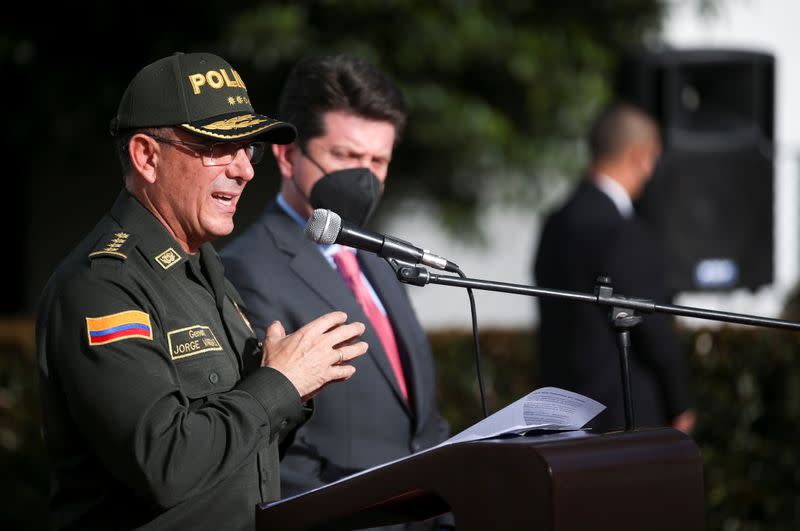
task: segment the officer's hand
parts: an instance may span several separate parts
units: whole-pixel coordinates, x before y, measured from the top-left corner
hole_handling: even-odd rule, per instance
[[[261,367],[267,366],[278,370],[286,376],[297,389],[303,402],[312,398],[326,385],[332,382],[346,380],[354,374],[355,368],[347,362],[367,352],[367,345],[364,341],[352,342],[364,332],[365,326],[359,322],[345,324],[347,317],[344,312],[330,312],[310,322],[292,334],[287,335],[281,323],[275,320],[266,330]]]

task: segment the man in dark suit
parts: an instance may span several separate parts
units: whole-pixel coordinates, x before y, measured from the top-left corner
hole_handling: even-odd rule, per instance
[[[306,59],[295,66],[283,90],[279,113],[292,119],[300,132],[296,143],[273,150],[282,178],[279,196],[270,202],[259,219],[221,252],[228,276],[243,296],[247,313],[257,331],[276,319],[290,332],[319,315],[337,309],[368,325],[363,338],[369,345],[368,354],[354,363],[358,372],[346,385],[325,388],[315,399],[315,411],[311,420],[298,432],[281,465],[284,496],[306,491],[350,474],[430,447],[445,439],[449,429],[439,413],[436,400],[434,364],[429,343],[406,294],[390,267],[381,258],[338,245],[320,246],[304,237],[305,224],[315,208],[329,208],[351,223],[363,225],[374,210],[382,192],[394,146],[405,124],[406,109],[403,97],[392,81],[370,64],[352,56],[342,55]]]
[[[592,293],[597,276],[610,276],[615,293],[665,303],[668,296],[664,284],[665,263],[649,230],[635,214],[632,201],[639,196],[651,174],[660,154],[660,141],[657,124],[640,109],[618,102],[600,114],[592,128],[589,140],[592,159],[587,179],[579,185],[563,206],[546,220],[537,255],[534,273],[538,286]],[[564,388],[586,395],[606,405],[607,409],[589,425],[599,431],[618,429],[625,425],[618,351],[615,334],[609,319],[609,307],[541,298],[540,303],[540,364],[542,383]],[[650,314],[630,332],[633,352],[630,362],[633,400],[637,427],[671,425],[688,433],[694,424],[694,414],[689,406],[685,357],[669,316]]]

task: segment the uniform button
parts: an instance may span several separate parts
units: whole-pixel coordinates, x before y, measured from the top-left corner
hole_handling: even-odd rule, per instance
[[[219,377],[217,373],[213,372],[212,371],[209,375],[209,381],[213,384],[217,384],[219,380]]]
[[[413,442],[412,444],[412,448],[414,452],[416,452],[420,451],[421,447],[420,443],[416,442]]]

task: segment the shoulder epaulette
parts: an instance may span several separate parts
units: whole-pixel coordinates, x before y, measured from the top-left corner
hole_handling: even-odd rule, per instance
[[[125,261],[128,257],[128,253],[134,247],[135,236],[123,231],[116,231],[105,235],[99,239],[97,244],[87,257],[94,259],[103,257],[116,258]]]

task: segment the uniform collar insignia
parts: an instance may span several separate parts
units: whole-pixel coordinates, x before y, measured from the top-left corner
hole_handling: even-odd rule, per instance
[[[154,257],[155,261],[165,270],[169,269],[174,265],[182,260],[182,257],[174,248],[170,247]]]

